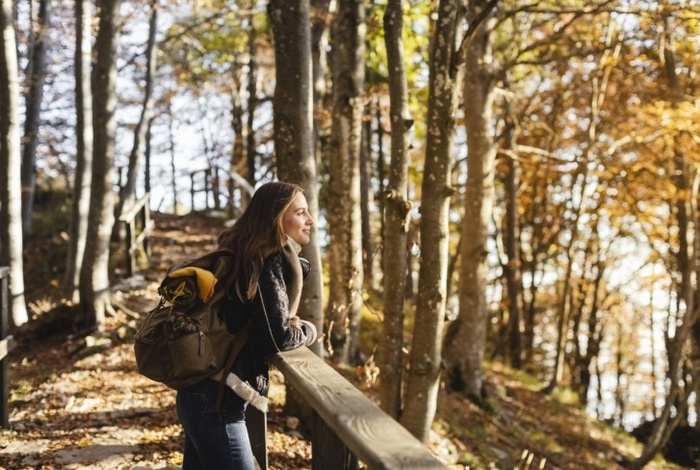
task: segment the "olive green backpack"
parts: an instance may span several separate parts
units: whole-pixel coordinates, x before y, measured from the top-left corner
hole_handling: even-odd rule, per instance
[[[136,361],[139,373],[176,390],[184,389],[207,378],[212,378],[219,381],[219,393],[217,408],[222,396],[228,372],[252,330],[250,321],[235,335],[230,334],[224,319],[227,295],[223,279],[231,273],[233,251],[218,249],[198,258],[177,262],[170,267],[158,290],[161,298],[156,308],[151,311],[138,326],[134,346]]]

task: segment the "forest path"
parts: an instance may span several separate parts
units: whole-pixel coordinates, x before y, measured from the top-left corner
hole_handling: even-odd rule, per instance
[[[16,344],[10,355],[10,429],[0,431],[0,469],[175,469],[181,467],[183,438],[175,411],[175,392],[138,374],[133,353],[133,330],[137,319],[125,312],[132,311],[143,315],[157,304],[157,287],[167,266],[176,260],[196,256],[214,247],[217,235],[224,229],[222,220],[194,213],[183,217],[155,213],[156,229],[151,239],[152,255],[150,267],[131,278],[113,282],[113,296],[119,311],[107,321],[107,334],[103,337],[72,334],[72,308],[64,304],[51,308],[16,333]],[[272,404],[268,419],[269,468],[291,470],[308,468],[310,445],[299,433],[286,426],[288,419],[282,412],[283,390],[282,375],[273,373]]]
[[[51,469],[128,470],[181,468],[183,439],[174,408],[175,392],[138,374],[133,353],[133,334],[137,319],[126,312],[145,314],[157,304],[157,287],[167,267],[175,260],[193,257],[215,247],[217,235],[224,229],[223,219],[195,213],[182,216],[153,213],[156,229],[151,239],[152,255],[148,268],[129,279],[115,279],[112,287],[115,304],[120,306],[115,317],[108,317],[106,336],[87,336],[74,330],[75,310],[61,299],[60,291],[67,236],[56,226],[26,250],[27,298],[34,319],[15,333],[16,344],[10,354],[10,430],[0,430],[0,470]],[[533,468],[546,462],[545,469],[598,470],[625,467],[642,449],[604,424],[589,419],[584,411],[538,392],[539,385],[522,383],[523,374],[513,373],[494,363],[485,372],[495,414],[483,411],[458,394],[445,395],[440,404],[442,418],[437,421],[428,446],[450,469],[479,468]],[[293,429],[295,421],[283,413],[284,390],[282,376],[273,370],[268,431],[269,468],[273,470],[308,470],[311,452],[309,442]],[[647,466],[651,470],[680,468],[663,461]],[[352,370],[338,370],[353,382],[359,383]],[[116,276],[124,262],[115,254]],[[535,460],[526,466],[517,463],[526,456]],[[479,465],[475,456],[489,464]]]

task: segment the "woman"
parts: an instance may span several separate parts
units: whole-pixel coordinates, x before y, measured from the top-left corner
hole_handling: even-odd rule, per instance
[[[219,247],[233,250],[237,254],[231,274],[224,282],[229,300],[225,310],[227,325],[232,334],[238,331],[252,318],[252,333],[237,358],[227,379],[227,387],[218,412],[215,406],[218,382],[209,378],[177,394],[177,413],[185,433],[183,470],[202,469],[254,470],[253,455],[244,420],[246,406],[250,404],[263,411],[267,411],[267,394],[269,386],[269,358],[276,353],[311,344],[317,339],[314,325],[296,317],[303,279],[309,268],[308,262],[297,256],[302,245],[308,244],[313,223],[303,191],[299,186],[281,182],[263,184],[254,194],[247,208],[235,224],[218,237]]]

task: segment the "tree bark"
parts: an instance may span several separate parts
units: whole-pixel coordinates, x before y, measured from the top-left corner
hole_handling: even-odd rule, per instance
[[[518,209],[519,197],[518,187],[519,183],[519,161],[515,158],[509,158],[507,162],[507,172],[505,176],[506,216],[506,227],[503,235],[507,260],[503,268],[506,285],[508,304],[507,348],[509,362],[513,368],[518,369],[522,368],[522,337],[521,333],[522,311],[521,295],[522,291],[522,284],[520,242],[520,230]],[[514,148],[516,139],[514,115],[512,117],[510,102],[505,104],[505,115],[506,123],[505,140],[509,149]]]
[[[147,62],[144,80],[145,85],[143,103],[139,120],[134,131],[134,141],[129,157],[126,181],[120,192],[119,202],[116,212],[117,219],[125,211],[130,210],[136,200],[136,187],[147,144],[148,130],[153,114],[154,102],[153,91],[155,76],[157,68],[157,50],[156,40],[158,16],[158,6],[156,0],[150,0],[151,12],[149,22],[149,33],[147,42],[146,53]]]
[[[102,330],[106,313],[111,310],[111,302],[108,265],[109,261],[111,232],[114,222],[114,202],[115,196],[113,186],[116,180],[114,163],[115,149],[116,120],[115,116],[117,67],[116,63],[119,34],[119,12],[120,0],[103,0],[99,16],[99,30],[95,44],[95,62],[92,78],[94,86],[93,102],[94,152],[92,171],[91,197],[87,238],[90,242],[86,248],[80,283],[80,298],[85,322]]]
[[[36,152],[39,140],[39,128],[43,98],[43,91],[46,74],[46,53],[48,47],[51,11],[51,0],[40,0],[36,25],[32,24],[34,33],[31,53],[29,58],[30,62],[26,79],[29,84],[26,100],[26,107],[24,127],[21,179],[22,183],[22,217],[23,233],[26,238],[32,234],[32,220],[34,200],[36,191]]]
[[[359,339],[361,315],[363,275],[362,266],[359,159],[362,127],[365,54],[365,5],[361,0],[339,0],[337,15],[334,21],[331,40],[332,45],[331,60],[333,80],[333,97],[332,126],[330,148],[330,177],[328,211],[328,222],[331,241],[329,245],[329,288],[328,317],[332,324],[330,331],[330,345],[334,359],[341,363],[357,364],[363,360]]]
[[[304,189],[310,213],[318,219],[318,191],[316,183],[316,163],[314,155],[312,131],[312,101],[310,24],[308,0],[271,0],[268,6],[274,36],[276,81],[273,103],[274,108],[275,150],[279,179],[298,184]],[[311,234],[310,243],[303,248],[302,255],[311,263],[311,269],[305,281],[299,311],[301,317],[315,324],[318,330],[322,332],[323,320],[322,300],[323,282],[318,230],[314,229]],[[301,417],[307,427],[313,423],[313,411],[296,390],[287,387],[286,412]],[[322,357],[322,342],[317,342],[309,348],[318,355]]]
[[[274,0],[269,3],[269,12],[272,23],[275,42],[276,82],[274,100],[275,149],[279,178],[297,184],[304,188],[309,210],[314,217],[318,218],[318,197],[317,178],[312,135],[312,104],[309,0],[286,1]],[[322,271],[318,231],[313,229],[310,243],[303,248],[302,255],[309,260],[312,268],[306,280],[302,295],[300,311],[302,317],[313,322],[321,332],[323,322],[322,299]],[[318,343],[310,348],[317,354],[321,354],[322,344]]]
[[[465,122],[468,149],[465,209],[462,225],[461,265],[459,287],[459,314],[457,319],[451,324],[445,337],[445,352],[446,380],[448,388],[462,392],[476,403],[481,404],[485,396],[482,366],[485,345],[488,316],[486,301],[488,224],[491,218],[494,199],[494,180],[496,148],[492,136],[492,121],[495,79],[488,67],[491,62],[491,33],[489,19],[476,25],[470,38],[470,45],[466,50],[464,95]],[[469,2],[467,18],[470,25],[474,24],[487,7],[487,1]]]
[[[247,111],[246,134],[246,167],[243,175],[251,185],[255,185],[256,175],[256,162],[257,158],[255,131],[254,127],[255,119],[255,114],[258,104],[257,93],[258,72],[256,52],[256,32],[254,24],[250,23],[248,34],[248,79],[247,86],[248,96]],[[273,2],[269,3],[268,8],[272,8]]]
[[[391,416],[398,420],[401,412],[401,399],[403,363],[403,342],[404,300],[407,266],[407,235],[410,218],[411,203],[407,200],[408,186],[407,176],[408,166],[408,134],[413,123],[408,111],[407,85],[402,35],[404,7],[402,0],[389,0],[383,18],[389,75],[390,118],[391,126],[391,156],[388,183],[385,193],[386,201],[385,223],[383,241],[383,259],[384,313],[382,326],[383,340],[380,345],[379,366],[381,373],[381,406]]]
[[[242,101],[241,68],[234,63],[231,73],[231,126],[234,136],[231,153],[230,166],[230,173],[228,181],[229,195],[229,200],[227,206],[227,212],[230,219],[235,219],[238,213],[242,212],[249,198],[249,194],[241,190],[238,201],[238,206],[236,203],[236,197],[237,189],[240,185],[233,176],[234,174],[241,175],[247,173],[247,170],[240,171],[246,166],[245,157],[246,153],[243,120],[244,114]]]
[[[6,175],[0,179],[0,266],[9,266],[10,278],[9,286],[11,321],[16,328],[28,321],[28,317],[24,293],[22,223],[20,174],[21,170],[19,103],[20,97],[18,74],[17,51],[13,21],[13,2],[9,0],[0,0],[0,102],[2,106],[0,113],[0,174]]]
[[[458,25],[464,14],[461,0],[441,0],[438,6],[438,14],[433,41],[431,45],[426,152],[422,189],[420,232],[421,246],[421,258],[413,338],[410,350],[410,364],[406,387],[405,406],[400,421],[409,431],[423,442],[427,441],[436,410],[441,368],[441,345],[447,295],[447,278],[449,258],[448,216],[450,200],[453,191],[450,182],[457,93],[461,76],[453,66],[456,52],[456,37]]]
[[[373,174],[372,167],[372,136],[371,121],[366,115],[362,130],[362,142],[360,156],[360,189],[362,232],[363,276],[364,288],[371,292],[375,291],[374,259],[376,250],[375,249],[374,237],[373,214],[376,209],[376,203],[373,194],[372,178]]]
[[[78,288],[87,238],[87,228],[90,200],[90,188],[92,177],[93,139],[93,126],[92,91],[90,78],[91,50],[91,0],[76,0],[75,7],[76,32],[75,69],[76,95],[76,165],[71,208],[70,237],[65,284],[65,290],[67,297],[75,303],[80,303],[79,292]]]
[[[315,158],[318,166],[318,160],[322,152],[322,137],[323,133],[321,128],[324,121],[324,104],[327,97],[327,88],[326,81],[328,61],[327,52],[330,20],[331,16],[331,0],[311,0],[311,58],[313,93],[313,141]]]

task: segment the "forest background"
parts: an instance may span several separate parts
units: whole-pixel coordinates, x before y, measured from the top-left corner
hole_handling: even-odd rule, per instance
[[[51,192],[68,196],[71,231],[64,281],[66,295],[84,324],[100,329],[113,308],[108,289],[116,274],[109,262],[113,240],[120,236],[116,220],[148,192],[152,209],[182,213],[204,203],[188,197],[191,174],[206,176],[214,194],[213,205],[235,218],[256,184],[276,178],[301,183],[320,223],[305,253],[314,267],[303,298],[304,315],[326,331],[326,341],[314,351],[342,364],[362,365],[379,374],[382,407],[423,441],[432,425],[440,387],[461,393],[480,406],[489,407],[483,368],[495,360],[532,374],[547,383],[542,392],[568,388],[591,415],[626,430],[651,419],[655,429],[636,465],[643,466],[663,446],[676,426],[696,426],[700,333],[698,318],[698,148],[697,63],[700,4],[692,1],[644,2],[376,1],[162,2],[90,1],[2,1],[2,37],[0,81],[0,264],[11,267],[12,322],[16,328],[33,318],[24,298],[23,245],[31,242],[36,194]],[[359,334],[366,312],[381,318],[381,330],[368,340]]]

